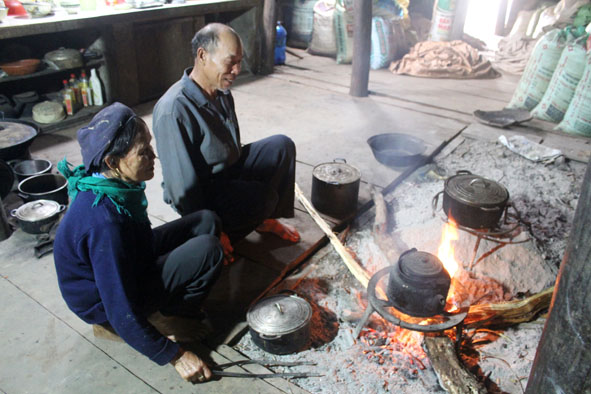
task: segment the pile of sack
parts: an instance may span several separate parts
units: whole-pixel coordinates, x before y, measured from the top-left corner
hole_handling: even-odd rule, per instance
[[[288,33],[287,45],[292,47],[307,48],[309,52],[315,55],[334,57],[339,64],[351,63],[353,52],[353,38],[354,0],[285,0],[282,4],[282,8],[284,23]],[[404,27],[408,22],[408,6],[409,0],[373,0],[370,68],[375,69],[387,67],[392,60],[398,59],[405,54],[410,46]]]
[[[575,134],[591,137],[591,35],[579,26],[570,26],[563,29],[554,29],[544,34],[536,44],[528,60],[526,67],[510,102],[508,107],[530,110],[534,117],[544,120],[557,123],[556,129]],[[591,18],[591,5],[588,11]]]

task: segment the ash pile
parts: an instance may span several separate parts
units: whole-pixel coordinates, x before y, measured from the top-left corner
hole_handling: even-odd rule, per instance
[[[371,275],[399,261],[401,255],[412,248],[438,257],[448,270],[446,259],[454,259],[458,266],[451,278],[445,311],[466,311],[467,317],[460,327],[446,330],[444,337],[455,348],[470,380],[455,382],[459,385],[475,384],[475,391],[520,393],[525,388],[545,320],[545,314],[570,230],[585,169],[585,164],[559,159],[550,164],[534,163],[509,151],[499,143],[485,142],[465,138],[437,157],[434,162],[420,168],[388,195],[383,196],[383,202],[357,219],[347,234],[341,234],[341,239],[360,266]],[[234,347],[252,359],[273,358],[283,361],[311,361],[317,364],[313,369],[324,377],[300,379],[292,381],[305,390],[316,393],[398,392],[403,393],[443,393],[447,375],[457,373],[452,360],[434,349],[433,334],[403,328],[390,322],[378,313],[363,316],[369,304],[366,289],[354,278],[332,246],[328,245],[272,291],[292,290],[312,305],[309,340],[303,351],[286,355],[270,355],[255,345],[250,335],[244,335]],[[470,229],[461,225],[451,226],[440,201],[434,210],[434,197],[447,187],[445,182],[463,170],[502,185],[509,193],[508,219],[493,229]],[[513,317],[497,316],[490,312],[489,305],[508,302],[513,309]],[[517,304],[519,300],[531,307],[532,313],[520,313]],[[413,324],[428,325],[424,318],[411,318]],[[377,212],[381,204],[384,212]]]

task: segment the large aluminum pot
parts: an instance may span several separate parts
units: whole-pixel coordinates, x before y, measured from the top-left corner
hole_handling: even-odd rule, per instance
[[[58,174],[42,174],[30,177],[20,182],[18,186],[19,195],[26,201],[32,201],[41,199],[52,200],[64,205],[68,205],[68,182],[66,178]]]
[[[361,175],[360,171],[356,168],[346,163],[345,159],[336,159],[331,163],[322,163],[313,168],[313,176],[311,196],[312,203],[317,210],[328,215],[338,218],[342,218],[350,215],[356,212]]]
[[[312,314],[312,308],[307,301],[295,295],[278,294],[263,299],[251,307],[247,313],[247,321],[253,342],[262,349],[272,354],[290,354],[303,349],[310,337],[310,322]]]
[[[34,139],[39,133],[39,128],[35,124],[20,120],[6,119],[0,122],[0,159],[7,161],[17,159],[26,159],[30,158],[29,146],[30,146]]]
[[[25,204],[11,211],[11,215],[16,218],[21,229],[30,234],[39,234],[48,233],[55,222],[59,218],[59,214],[65,210],[65,205],[61,205],[54,201],[48,200],[37,200]]]
[[[33,176],[47,173],[51,170],[52,166],[51,161],[43,159],[33,159],[29,160],[24,160],[15,162],[12,166],[14,173],[19,181],[19,182],[29,177]]]

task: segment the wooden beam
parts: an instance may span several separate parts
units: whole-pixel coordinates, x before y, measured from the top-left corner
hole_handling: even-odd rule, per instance
[[[276,0],[264,0],[263,13],[263,35],[261,55],[262,56],[261,73],[264,74],[269,74],[273,73],[274,65],[274,53],[276,34],[277,13]]]
[[[369,67],[370,63],[371,41],[372,0],[355,0],[354,7],[354,40],[352,64],[352,72],[350,90],[350,95],[358,97],[366,97],[368,93]]]
[[[501,0],[497,13],[497,17],[495,29],[495,34],[500,36],[504,36],[505,34],[505,21],[507,13],[508,0]]]
[[[567,246],[557,279],[548,318],[539,343],[526,390],[530,394],[557,392],[574,393],[586,393],[591,392],[591,336],[591,289],[589,285],[591,279],[591,162],[589,160],[584,180]]]

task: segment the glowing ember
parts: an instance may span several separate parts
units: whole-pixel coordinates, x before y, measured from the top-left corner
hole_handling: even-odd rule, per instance
[[[456,223],[450,218],[448,223],[444,223],[440,245],[438,251],[438,257],[451,277],[452,279],[460,264],[455,260],[454,253],[454,249],[452,242],[459,239]]]

